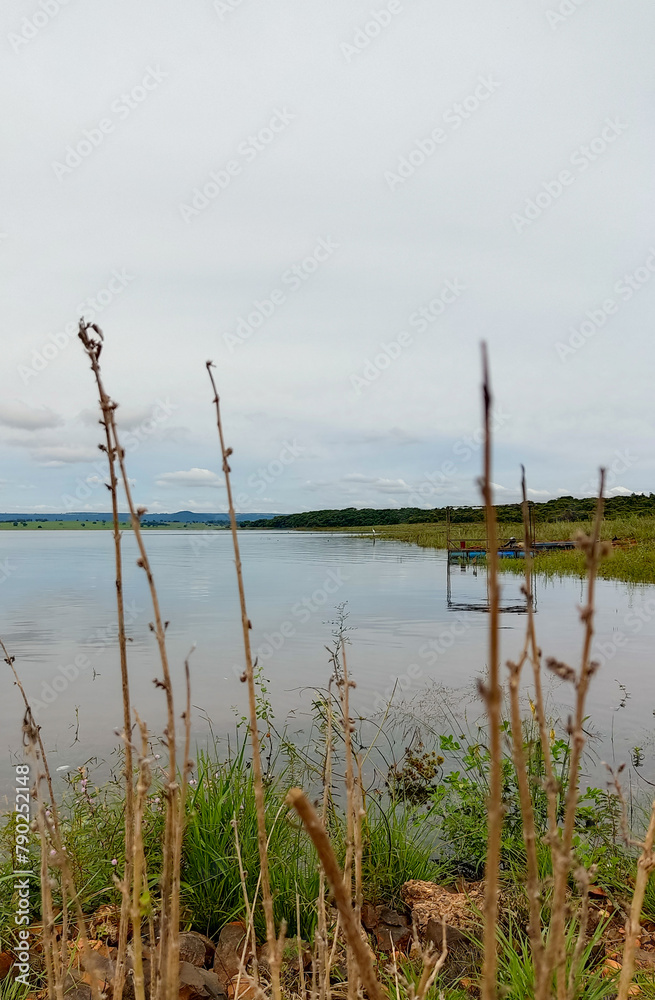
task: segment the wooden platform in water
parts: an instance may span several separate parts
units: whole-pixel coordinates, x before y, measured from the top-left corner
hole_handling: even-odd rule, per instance
[[[454,547],[451,541],[448,551],[448,562],[470,561],[486,558],[489,550],[484,544],[480,545],[475,543],[458,547]],[[535,556],[543,552],[575,549],[576,542],[568,540],[559,541],[534,542],[530,548],[531,554]],[[498,546],[497,553],[499,558],[525,558],[525,549],[521,543]]]

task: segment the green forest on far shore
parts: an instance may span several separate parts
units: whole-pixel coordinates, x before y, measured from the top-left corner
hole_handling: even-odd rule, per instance
[[[250,521],[241,526],[249,529],[266,529],[270,530],[377,527],[387,525],[445,523],[449,515],[451,523],[481,523],[485,519],[482,507],[461,506],[457,507],[438,507],[431,509],[409,507],[390,509],[354,508],[318,510],[278,516],[268,519]],[[530,502],[535,522],[576,522],[589,520],[593,515],[598,501],[593,497],[579,499],[571,496],[564,496],[540,503]],[[605,500],[605,517],[609,519],[636,516],[642,517],[655,516],[655,493],[611,497]],[[496,514],[499,523],[520,523],[522,519],[521,504],[496,505]]]

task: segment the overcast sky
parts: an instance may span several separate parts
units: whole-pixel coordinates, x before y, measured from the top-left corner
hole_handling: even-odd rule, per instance
[[[287,511],[349,506],[430,506],[478,501],[480,340],[489,342],[497,415],[494,477],[498,501],[515,499],[522,461],[535,499],[592,493],[599,464],[605,463],[613,492],[654,491],[652,314],[655,301],[654,81],[655,8],[649,0],[365,0],[111,0],[4,0],[1,15],[5,205],[0,227],[5,280],[0,398],[0,511],[107,510],[94,384],[74,330],[80,314],[102,325],[106,385],[117,402],[137,499],[152,511],[223,510],[225,502],[205,360],[214,360],[241,511]]]

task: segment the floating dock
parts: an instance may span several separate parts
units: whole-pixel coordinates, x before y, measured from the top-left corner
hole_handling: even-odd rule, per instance
[[[487,558],[489,549],[485,541],[459,539],[458,540],[448,539],[448,562],[470,561]],[[576,549],[576,542],[563,540],[561,541],[540,542],[532,541],[530,548],[530,552],[532,556],[545,552]],[[499,558],[512,558],[517,559],[525,557],[525,548],[523,543],[517,543],[509,540],[498,545],[497,552]]]

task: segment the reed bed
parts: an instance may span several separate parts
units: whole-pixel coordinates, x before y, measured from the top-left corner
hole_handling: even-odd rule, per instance
[[[599,566],[596,572],[599,578],[634,584],[655,584],[655,518],[636,517],[603,519],[600,526],[600,540],[615,542],[612,550]],[[438,523],[421,525],[401,525],[376,529],[378,537],[396,540],[426,548],[445,549],[447,544],[447,525]],[[587,574],[587,564],[582,551],[541,552],[534,560],[532,572],[549,578],[567,576],[574,576],[584,580]],[[536,541],[574,540],[581,535],[588,536],[593,527],[593,522],[536,522]],[[484,535],[483,525],[463,523],[452,526],[453,537],[479,541]],[[503,523],[498,527],[501,541],[512,536],[521,539],[523,535],[523,524]],[[523,575],[522,565],[511,559],[500,559],[499,572]]]

